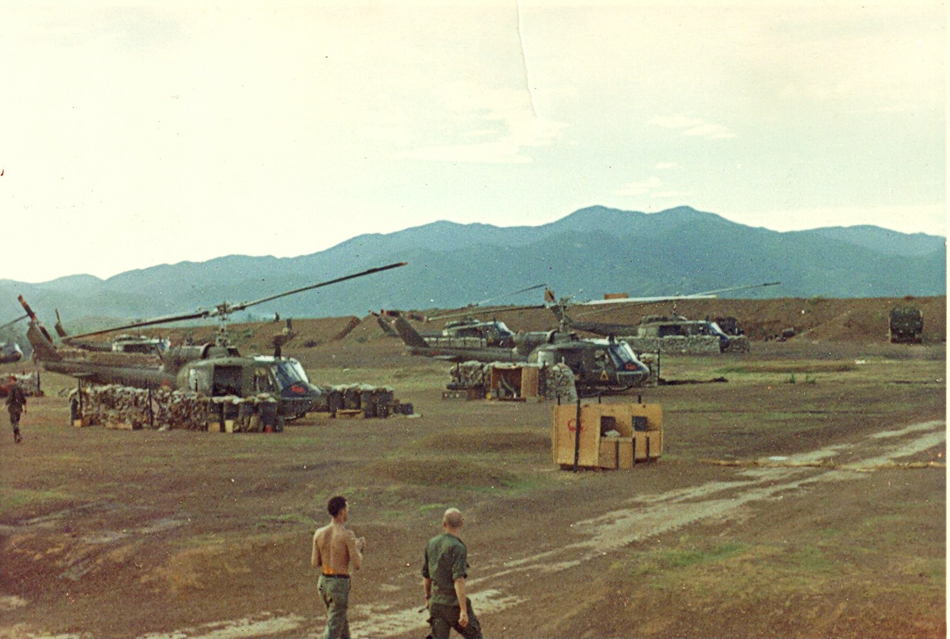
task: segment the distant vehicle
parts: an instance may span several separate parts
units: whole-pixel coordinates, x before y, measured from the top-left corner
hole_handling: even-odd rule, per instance
[[[18,344],[14,341],[5,341],[0,344],[0,364],[11,363],[15,363],[21,360],[23,356],[23,352]],[[22,320],[27,319],[27,314],[0,326],[0,331],[13,325]]]
[[[915,307],[894,307],[889,314],[889,342],[894,343],[914,343],[919,344],[923,343],[923,313]]]
[[[0,364],[20,362],[23,356],[23,352],[17,343],[13,342],[3,342],[0,346]]]
[[[680,315],[670,316],[648,316],[644,317],[637,329],[637,337],[651,338],[688,337],[705,336],[718,338],[720,352],[727,352],[735,342],[734,338],[724,332],[715,321],[703,320],[690,320]]]
[[[600,335],[629,336],[649,336],[656,337],[654,328],[646,327],[648,317],[643,319],[640,324],[627,324],[596,322],[579,320],[568,315],[568,310],[591,307],[598,307],[594,312],[618,305],[642,304],[646,303],[716,298],[719,293],[780,285],[782,282],[768,282],[763,284],[747,285],[711,290],[692,294],[661,297],[619,298],[581,302],[573,302],[567,297],[555,302],[554,294],[550,290],[546,291],[546,299],[551,309],[561,324],[573,329]],[[703,334],[725,336],[724,344],[728,343],[730,333],[711,320],[694,320],[703,323],[692,326],[682,325],[678,328],[670,326],[662,330],[670,335],[696,335]],[[735,331],[734,335],[741,335],[735,318],[726,318]],[[688,321],[683,316],[676,316],[679,322]],[[667,321],[674,321],[673,318],[663,318]]]
[[[225,323],[216,343],[180,345],[170,348],[161,340],[155,344],[137,337],[118,338],[108,347],[86,343],[81,340],[114,332],[181,321],[213,317],[225,322],[229,314],[282,297],[399,267],[406,263],[396,263],[240,304],[223,303],[211,309],[199,309],[193,312],[157,318],[69,337],[58,321],[57,332],[63,339],[63,346],[57,347],[21,294],[19,300],[30,319],[27,336],[33,348],[34,358],[45,370],[74,376],[92,383],[117,384],[142,388],[167,388],[193,391],[206,396],[233,396],[247,397],[265,393],[273,395],[278,401],[278,414],[285,420],[297,418],[312,410],[320,401],[323,392],[311,383],[297,360],[278,356],[243,356],[228,343]]]
[[[395,337],[400,337],[391,325],[391,318],[401,315],[415,321],[427,323],[436,320],[462,317],[447,322],[439,333],[420,331],[422,337],[472,337],[484,339],[488,346],[510,348],[515,345],[514,340],[515,333],[499,320],[480,320],[473,316],[479,313],[478,308],[491,302],[545,287],[547,284],[538,284],[500,295],[467,305],[463,309],[449,313],[429,316],[416,311],[404,312],[392,310],[383,310],[378,313],[374,313],[381,328],[386,334]]]

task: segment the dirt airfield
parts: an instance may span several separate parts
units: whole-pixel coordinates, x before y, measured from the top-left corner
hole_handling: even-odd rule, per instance
[[[350,498],[350,527],[368,539],[365,566],[354,577],[349,621],[356,637],[423,637],[426,633],[420,566],[424,545],[449,505],[463,509],[470,563],[469,590],[488,637],[946,637],[946,298],[912,300],[795,300],[691,302],[676,309],[691,317],[736,315],[753,339],[751,353],[702,357],[664,356],[662,375],[667,380],[702,382],[724,376],[726,383],[690,383],[642,389],[642,402],[663,404],[664,448],[661,460],[625,471],[562,471],[551,462],[551,403],[441,400],[450,364],[407,356],[398,340],[384,337],[370,316],[339,340],[350,318],[293,321],[297,336],[283,353],[300,359],[315,384],[361,382],[394,387],[398,400],[413,403],[417,416],[379,420],[331,419],[307,416],[277,434],[235,434],[70,427],[65,394],[75,381],[43,372],[46,397],[31,399],[21,424],[26,442],[15,447],[4,412],[0,443],[0,637],[321,637],[325,616],[309,561],[312,531],[328,520],[324,504],[335,493]],[[927,339],[921,347],[886,344],[886,310],[897,303],[924,306]],[[267,341],[281,324],[233,325],[232,333],[244,352],[268,352]],[[511,327],[538,330],[551,321],[542,314],[522,311],[500,315]],[[761,339],[793,325],[800,335],[784,343]],[[2,373],[34,369],[30,363],[0,368]],[[174,338],[201,330],[159,331]],[[638,394],[603,401],[638,401]]]

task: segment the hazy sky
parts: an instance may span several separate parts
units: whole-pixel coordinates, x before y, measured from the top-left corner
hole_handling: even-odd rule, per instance
[[[0,255],[0,278],[37,282],[80,272],[106,277],[131,269],[232,254],[293,256],[320,251],[360,233],[393,231],[442,219],[503,225],[541,225],[593,204],[652,213],[685,204],[744,224],[782,230],[868,223],[901,231],[945,235],[946,8],[942,2],[784,2],[756,0],[723,2],[493,0],[488,2],[0,2],[0,203],[7,237]]]

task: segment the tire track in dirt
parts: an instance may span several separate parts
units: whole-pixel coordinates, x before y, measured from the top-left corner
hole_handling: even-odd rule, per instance
[[[787,457],[790,463],[805,463],[837,456],[847,452],[865,457],[842,468],[799,466],[736,468],[737,480],[711,482],[658,494],[630,497],[623,502],[623,507],[592,518],[568,524],[569,533],[579,538],[576,542],[509,561],[490,562],[479,568],[483,576],[468,581],[476,591],[471,597],[479,616],[500,612],[526,601],[519,590],[525,582],[540,575],[556,574],[619,550],[629,545],[701,522],[735,520],[745,516],[746,507],[756,503],[779,499],[786,493],[802,489],[812,483],[828,481],[854,481],[868,477],[866,472],[856,472],[946,444],[946,421],[936,420],[876,433],[864,441],[830,447]],[[255,620],[245,619],[206,625],[199,628],[149,635],[147,639],[180,638],[192,636],[242,637],[284,633],[320,634],[324,621],[288,615]],[[427,628],[425,612],[417,608],[407,609],[398,604],[366,604],[351,607],[351,630],[353,635],[392,637],[413,635]],[[478,591],[477,585],[487,582],[494,588]]]

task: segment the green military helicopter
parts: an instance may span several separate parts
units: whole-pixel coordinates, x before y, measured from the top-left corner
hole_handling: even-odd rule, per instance
[[[267,393],[279,400],[278,413],[286,420],[300,417],[320,402],[322,391],[310,382],[297,359],[279,356],[279,346],[284,340],[275,338],[275,355],[242,356],[227,340],[226,323],[229,314],[283,297],[404,266],[405,261],[372,269],[251,301],[237,304],[223,303],[212,308],[155,318],[73,336],[66,335],[59,321],[57,327],[62,343],[58,347],[21,294],[19,300],[30,320],[26,336],[33,348],[33,357],[46,371],[70,375],[90,383],[123,385],[141,388],[167,388],[192,391],[209,396],[233,395],[243,397]],[[81,340],[115,332],[202,318],[216,318],[222,320],[222,329],[215,343],[178,345],[170,348],[165,344],[146,349],[115,347],[124,344],[143,344],[139,339],[116,340],[108,348],[86,343]]]

